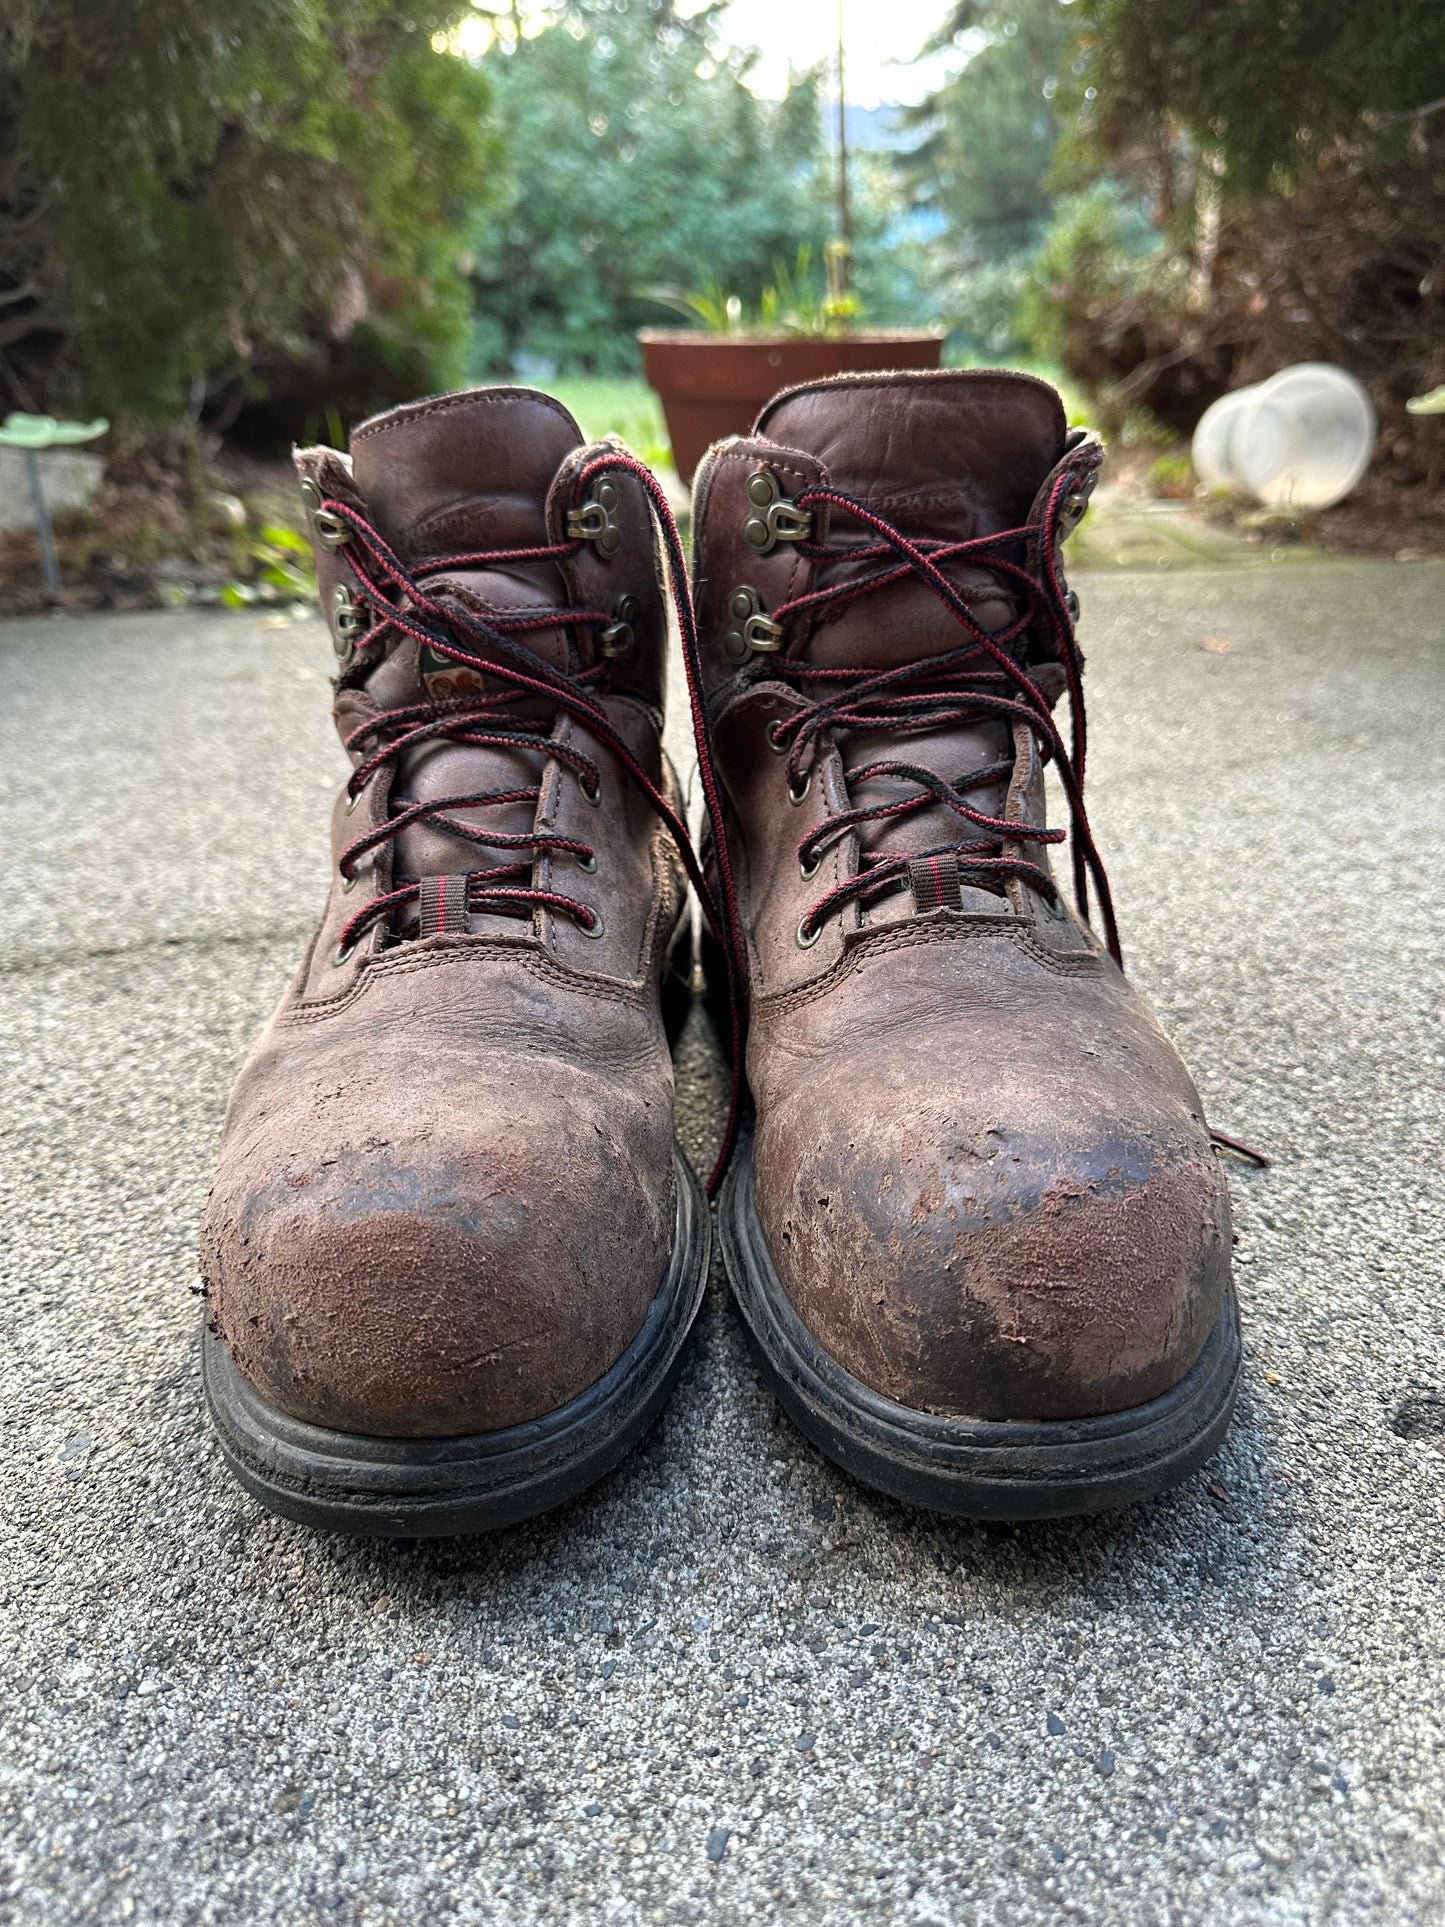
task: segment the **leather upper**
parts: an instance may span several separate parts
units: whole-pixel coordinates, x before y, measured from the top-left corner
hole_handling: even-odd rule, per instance
[[[893,727],[828,729],[811,745],[802,795],[769,735],[825,688],[805,667],[882,670],[959,650],[969,638],[933,590],[913,578],[789,618],[778,649],[739,660],[726,643],[732,592],[744,582],[767,610],[879,568],[781,543],[762,556],[744,535],[752,475],[771,470],[790,501],[817,487],[860,502],[914,539],[962,542],[1035,523],[1054,483],[1071,473],[1086,491],[1103,452],[1096,439],[1068,430],[1057,395],[1032,377],[970,371],[840,378],[784,393],[766,407],[752,436],[718,445],[698,471],[695,566],[712,738],[726,799],[725,835],[741,901],[751,1011],[746,1072],[756,1108],[754,1197],[768,1249],[788,1297],[820,1343],[856,1378],[903,1404],[960,1417],[1054,1419],[1118,1410],[1157,1397],[1188,1370],[1218,1316],[1228,1281],[1230,1234],[1226,1187],[1192,1082],[1152,1014],[1090,930],[1057,894],[1020,879],[964,878],[953,906],[924,909],[907,885],[846,903],[804,928],[812,907],[874,860],[961,843],[968,827],[942,804],[873,820],[825,842],[805,876],[799,845],[832,815],[917,795],[917,785],[889,774],[856,781],[850,773],[893,757],[951,783],[998,769],[967,798],[982,813],[1024,826],[1045,825],[1043,755],[1035,730],[991,715],[902,732]],[[940,565],[980,626],[997,635],[1025,609],[1017,582],[988,563],[957,556]],[[810,546],[834,551],[870,539],[858,515],[835,503],[814,506]],[[1066,678],[1048,637],[1029,631],[1015,655],[1051,700]],[[1053,874],[1046,846],[1002,835],[998,847]]]
[[[595,804],[566,759],[529,749],[438,740],[416,743],[333,809],[333,857],[411,802],[536,787],[536,799],[455,810],[456,819],[502,833],[561,834],[595,851],[595,870],[565,851],[535,854],[528,881],[595,912],[598,934],[544,904],[521,916],[475,908],[461,930],[418,937],[414,910],[380,918],[348,949],[338,939],[361,907],[408,879],[464,875],[500,857],[424,816],[359,861],[350,890],[335,870],[318,933],[233,1091],[203,1230],[203,1269],[213,1323],[262,1397],[295,1417],[342,1430],[395,1437],[487,1432],[549,1413],[595,1383],[636,1335],[666,1270],[673,1232],[672,1068],[658,1003],[665,954],[685,905],[685,875],[667,833],[613,751],[577,720],[531,696],[508,709],[542,724],[548,742],[582,751],[601,776]],[[319,494],[363,513],[406,566],[560,543],[576,465],[591,451],[561,406],[531,391],[502,389],[440,398],[379,417],[354,433],[352,463],[327,450],[300,451],[296,466]],[[650,512],[639,484],[619,471],[616,553],[585,542],[569,558],[462,564],[425,577],[429,594],[452,593],[481,610],[612,608],[631,596],[632,643],[588,689],[654,783],[677,795],[659,744],[667,631]],[[412,635],[345,657],[334,700],[343,741],[380,713],[499,691],[500,684],[434,656]],[[562,621],[518,638],[544,661],[574,673],[595,663],[596,630]],[[317,546],[322,609],[357,589],[348,547]]]

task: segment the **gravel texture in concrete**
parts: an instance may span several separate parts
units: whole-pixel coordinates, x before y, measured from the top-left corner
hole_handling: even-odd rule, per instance
[[[676,1398],[645,1446],[602,1487],[554,1516],[492,1539],[410,1545],[337,1542],[267,1517],[228,1481],[203,1421],[196,1360],[195,1229],[230,1077],[284,982],[324,888],[324,813],[341,764],[326,718],[329,649],[320,626],[177,615],[0,628],[0,920],[0,1439],[0,1918],[18,1923],[899,1921],[913,1927],[1037,1923],[1444,1921],[1445,1325],[1440,1128],[1445,567],[1323,563],[1293,568],[1084,578],[1094,805],[1132,968],[1193,1064],[1214,1121],[1268,1146],[1275,1169],[1234,1180],[1247,1367],[1235,1431],[1205,1473],[1163,1501],[1093,1521],[991,1531],[912,1512],[863,1492],[799,1441],[759,1384],[716,1278]],[[710,1036],[695,1016],[680,1053],[680,1131],[699,1162],[717,1128],[722,1079]]]

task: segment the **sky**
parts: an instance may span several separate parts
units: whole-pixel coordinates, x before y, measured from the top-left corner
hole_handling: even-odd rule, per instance
[[[870,107],[885,103],[913,103],[938,84],[946,64],[939,55],[914,65],[910,62],[947,12],[947,0],[842,0],[847,96],[857,105]],[[838,34],[838,0],[731,0],[720,18],[721,39],[738,48],[760,48],[761,57],[751,79],[754,91],[774,99],[785,93],[790,65],[797,70],[833,58]]]
[[[932,56],[913,65],[913,58],[947,13],[949,0],[841,0],[845,51],[845,82],[848,99],[857,107],[913,103],[937,85],[948,65],[957,66],[959,57]],[[752,90],[763,97],[778,98],[786,91],[790,72],[834,60],[837,46],[840,0],[728,0],[719,20],[719,40],[729,47],[759,50],[760,57],[750,75]],[[488,17],[497,0],[472,0],[479,13],[446,42],[461,53],[482,54],[492,36]],[[525,33],[538,32],[551,16],[545,0],[519,0]],[[694,12],[702,0],[678,0],[682,13]]]

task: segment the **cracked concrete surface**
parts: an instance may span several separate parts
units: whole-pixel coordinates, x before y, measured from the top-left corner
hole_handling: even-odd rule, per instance
[[[492,1539],[408,1546],[335,1542],[265,1516],[227,1480],[202,1419],[195,1358],[194,1231],[230,1076],[285,980],[322,894],[326,808],[340,765],[325,713],[329,649],[320,625],[166,615],[0,625],[0,813],[7,886],[0,901],[0,1405],[0,1917],[20,1923],[896,1921],[900,1924],[1444,1922],[1445,1332],[1440,1127],[1445,566],[1318,563],[1310,567],[1083,577],[1094,807],[1132,969],[1187,1054],[1216,1123],[1269,1146],[1276,1168],[1233,1177],[1247,1360],[1240,1414],[1225,1450],[1177,1495],[1098,1521],[991,1531],[911,1512],[861,1491],[799,1441],[758,1384],[716,1278],[676,1398],[645,1446],[600,1489],[551,1517]],[[719,1122],[720,1066],[696,1015],[680,1053],[680,1131],[699,1162]]]

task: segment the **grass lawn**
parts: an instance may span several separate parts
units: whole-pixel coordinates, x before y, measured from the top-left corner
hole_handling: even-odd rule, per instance
[[[551,382],[550,391],[573,414],[588,439],[598,439],[611,433],[619,436],[652,468],[671,467],[671,455],[660,403],[654,392],[640,378],[558,377]]]

